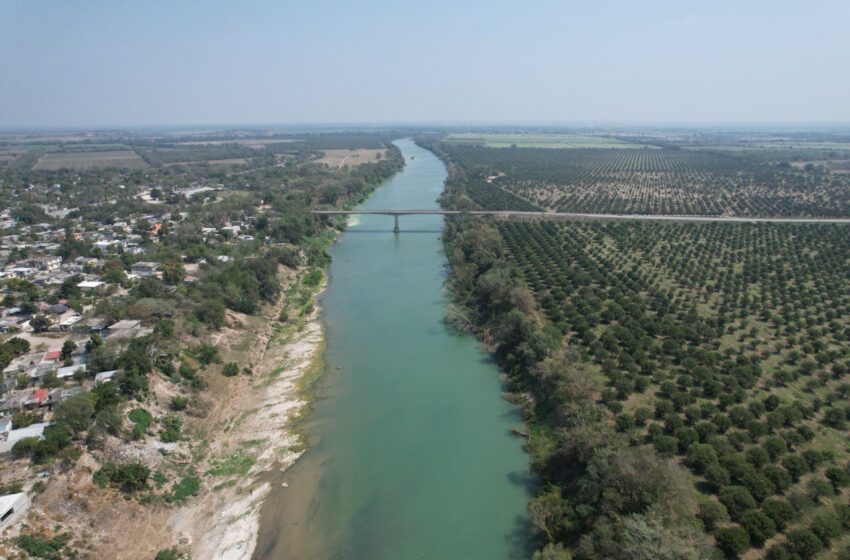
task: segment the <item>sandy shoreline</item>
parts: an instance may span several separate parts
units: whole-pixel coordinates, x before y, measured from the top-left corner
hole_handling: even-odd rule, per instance
[[[300,331],[293,332],[284,342],[277,342],[268,334],[259,337],[251,352],[254,377],[260,381],[234,395],[227,407],[230,413],[238,413],[238,426],[210,445],[214,449],[232,449],[249,442],[262,440],[256,460],[248,475],[231,487],[204,493],[185,507],[173,513],[169,519],[169,524],[180,542],[190,550],[193,558],[224,560],[250,560],[256,547],[260,523],[260,513],[264,500],[272,488],[270,482],[261,479],[274,469],[285,471],[304,453],[300,437],[292,428],[292,419],[306,403],[299,393],[297,382],[319,357],[325,339],[317,305]],[[275,319],[271,319],[268,326],[270,332]]]

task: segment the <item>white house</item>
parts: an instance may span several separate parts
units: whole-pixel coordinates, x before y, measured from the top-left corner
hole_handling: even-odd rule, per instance
[[[21,517],[23,513],[27,510],[29,503],[26,493],[17,493],[0,496],[0,533]]]
[[[0,454],[2,454],[10,452],[15,443],[22,439],[32,437],[39,439],[43,439],[43,431],[50,424],[46,423],[37,423],[26,427],[18,429],[9,430],[6,440],[0,441]],[[46,389],[44,390],[46,395]]]

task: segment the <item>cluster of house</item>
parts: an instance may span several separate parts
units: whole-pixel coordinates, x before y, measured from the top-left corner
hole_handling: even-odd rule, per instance
[[[75,340],[78,349],[63,359],[61,347],[65,340],[56,340],[59,347],[44,351],[30,352],[14,358],[2,372],[3,395],[0,399],[0,454],[9,452],[16,441],[28,437],[40,437],[48,423],[40,423],[13,430],[11,416],[20,411],[48,412],[56,404],[77,393],[88,390],[97,383],[110,382],[119,370],[112,370],[87,373],[88,363],[85,343],[91,333],[96,332],[108,340],[132,338],[149,334],[151,329],[142,327],[138,320],[121,320],[104,329],[101,321],[91,320],[74,331],[66,340]],[[61,386],[51,389],[41,386],[49,374],[61,382]]]

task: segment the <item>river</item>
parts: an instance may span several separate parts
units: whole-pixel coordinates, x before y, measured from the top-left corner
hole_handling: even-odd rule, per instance
[[[354,217],[331,251],[328,287],[321,301],[327,340],[325,355],[327,368],[312,415],[305,424],[311,448],[282,478],[263,506],[260,534],[255,555],[256,559],[447,560],[493,560],[529,557],[530,535],[526,513],[529,488],[528,458],[510,428],[521,423],[516,409],[501,398],[500,373],[472,336],[459,336],[443,325],[445,261],[440,238],[442,216],[401,216],[401,234],[392,234],[392,216]],[[437,208],[447,169],[437,157],[408,140],[399,141],[407,166],[378,189],[361,208]]]

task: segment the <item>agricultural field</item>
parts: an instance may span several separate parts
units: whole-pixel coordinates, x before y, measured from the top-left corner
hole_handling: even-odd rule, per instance
[[[625,148],[649,148],[656,147],[649,144],[636,143],[603,136],[575,134],[525,133],[494,133],[490,134],[472,133],[450,133],[444,141],[450,144],[473,145],[495,148],[508,148],[512,147],[527,148],[603,148],[610,149]]]
[[[97,168],[116,168],[139,169],[148,167],[147,162],[140,157],[134,150],[117,150],[115,151],[91,151],[69,152],[49,152],[40,157],[34,167],[35,170],[57,170],[64,169],[85,170]]]
[[[451,269],[449,285],[456,306],[447,312],[450,323],[477,332],[491,348],[526,419],[527,448],[541,483],[529,505],[531,521],[544,537],[542,556],[567,548],[575,558],[628,558],[636,542],[654,542],[671,557],[786,560],[850,558],[850,237],[849,227],[832,224],[798,224],[530,221],[462,218],[447,223],[444,242]],[[818,150],[759,148],[738,138],[670,134],[659,149],[500,149],[422,140],[446,161],[449,171],[443,207],[620,213],[764,216],[850,216],[850,180],[840,173],[841,150],[810,159]],[[725,149],[703,149],[700,142]]]
[[[509,254],[545,315],[565,336],[575,370],[592,372],[598,382],[598,398],[606,410],[604,420],[634,446],[651,444],[659,455],[687,466],[700,499],[698,515],[721,548],[731,557],[760,558],[775,545],[777,555],[788,550],[810,559],[812,550],[841,550],[850,543],[848,493],[850,469],[850,376],[850,228],[833,225],[671,224],[606,223],[574,224],[503,222],[497,225]]]
[[[382,159],[386,154],[386,150],[382,149],[329,149],[323,151],[322,156],[315,162],[327,165],[332,168],[338,168],[355,166],[376,161]]]
[[[501,209],[492,199],[504,200],[506,191],[518,199],[516,209],[538,208],[551,211],[601,213],[702,215],[770,217],[850,216],[850,177],[819,166],[796,167],[786,161],[778,162],[696,149],[544,149],[496,149],[442,142],[437,149],[448,159],[464,169],[468,178],[469,196],[479,207]],[[505,175],[489,182],[484,180],[500,173]]]

